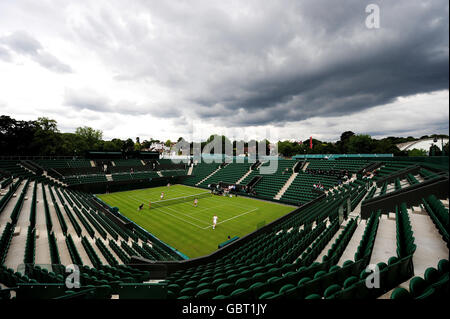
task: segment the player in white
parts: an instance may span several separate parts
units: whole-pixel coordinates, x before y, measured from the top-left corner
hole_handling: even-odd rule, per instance
[[[162,201],[164,198],[164,192],[162,192],[160,198]]]
[[[217,222],[218,218],[217,215],[214,215],[213,218],[213,229],[215,229]]]
[[[198,199],[196,197],[194,200],[194,207],[197,207],[198,203]]]

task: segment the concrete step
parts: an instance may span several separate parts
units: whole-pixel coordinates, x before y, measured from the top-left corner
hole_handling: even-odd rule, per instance
[[[328,251],[336,240],[340,235],[343,231],[346,224],[348,223],[349,219],[343,223],[340,228],[336,233],[330,240],[326,246],[324,248],[316,259],[315,261],[320,262],[322,262],[322,258],[326,255]]]
[[[366,220],[360,220],[360,221],[354,233],[342,255],[337,265],[342,266],[345,261],[348,260],[354,260],[354,256],[356,252],[360,242],[366,226]]]
[[[26,181],[27,180],[23,180],[16,190],[13,196],[14,197],[11,197],[6,205],[3,210],[2,214],[0,214],[0,224],[3,225],[7,223],[7,222],[11,222],[10,216],[17,202],[17,200],[21,193],[25,185]]]
[[[396,228],[396,220],[388,219],[386,214],[382,214],[382,218],[380,220],[374,244],[370,264],[376,264],[381,261],[387,262],[389,258],[393,256],[397,256],[396,247],[397,249]]]
[[[307,167],[309,166],[310,162],[306,162],[302,169],[303,172],[306,171]]]
[[[240,184],[240,182],[241,182],[254,170],[249,169],[249,171],[244,174],[236,183],[236,184]]]
[[[196,186],[200,185],[202,183],[212,176],[221,169],[220,165],[218,168],[206,177],[196,184]]]
[[[297,177],[298,173],[293,173],[286,182],[280,190],[275,196],[274,199],[275,199],[279,200],[283,195],[295,179]]]
[[[448,254],[449,252],[445,242],[431,219],[428,215],[414,214],[409,209],[409,215],[413,232],[415,238],[416,250],[413,256],[414,271],[416,276],[423,276],[427,267],[436,267],[440,259],[448,258]]]

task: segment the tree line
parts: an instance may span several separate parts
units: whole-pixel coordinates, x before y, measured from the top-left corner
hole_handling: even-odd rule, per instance
[[[101,130],[96,130],[90,127],[78,127],[74,133],[64,133],[59,131],[55,120],[40,116],[37,120],[31,121],[17,120],[3,114],[0,118],[0,155],[29,156],[82,156],[88,151],[106,151],[127,152],[148,149],[152,143],[161,143],[169,147],[175,143],[170,140],[162,141],[154,139],[139,141],[134,141],[130,138],[124,140],[116,138],[108,141],[103,139],[103,134]],[[368,135],[347,131],[342,133],[339,140],[335,142],[326,142],[315,139],[312,140],[312,150],[309,140],[299,141],[290,141],[286,140],[277,142],[278,152],[281,156],[289,157],[299,154],[330,154],[343,153],[348,154],[371,153],[392,153],[396,156],[409,156],[442,155],[441,150],[436,146],[432,147],[428,152],[415,149],[407,152],[399,150],[396,144],[412,141],[419,139],[411,136],[405,138],[401,137],[389,137],[377,140]],[[235,156],[239,147],[237,147],[238,141],[232,141],[225,136],[213,134],[205,141],[201,142],[201,151],[205,150],[205,146],[217,138],[221,142],[222,150],[232,149]],[[265,140],[259,141],[240,141],[249,152],[251,146],[256,144],[256,148],[250,151],[258,152],[259,142],[266,146],[265,154],[269,154],[269,141]],[[448,138],[448,135],[431,135],[418,138],[434,138],[439,139],[443,137]],[[184,142],[190,145],[191,155],[193,152],[193,142]],[[448,156],[448,142],[443,149]],[[184,141],[182,136],[176,142]]]

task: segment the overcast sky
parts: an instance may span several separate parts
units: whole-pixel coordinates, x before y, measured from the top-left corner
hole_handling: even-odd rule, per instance
[[[55,119],[61,132],[74,132],[77,127],[86,125],[102,130],[105,138],[177,139],[180,135],[189,140],[219,133],[234,138],[305,139],[311,136],[324,140],[336,140],[344,130],[373,135],[375,137],[420,135],[449,132],[449,21],[448,0],[347,1],[295,0],[224,1],[78,0],[0,0],[0,114],[29,121],[43,115]],[[366,28],[366,6],[371,2],[380,7],[380,29]]]

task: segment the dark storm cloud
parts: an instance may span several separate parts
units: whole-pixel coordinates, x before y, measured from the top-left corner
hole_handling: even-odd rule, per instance
[[[150,80],[178,94],[171,109],[188,109],[188,115],[230,126],[277,124],[303,120],[313,117],[343,116],[395,101],[399,97],[448,89],[448,34],[448,1],[373,1],[380,6],[380,29],[368,29],[365,24],[367,14],[365,10],[368,1],[350,0],[337,2],[320,0],[298,1],[291,0],[277,1],[216,2],[212,1],[166,2],[137,1],[132,2],[140,12],[148,13],[148,20],[125,12],[119,16],[130,24],[119,23],[112,10],[101,10],[101,19],[88,12],[83,20],[72,26],[74,32],[80,40],[95,48],[107,63],[119,69],[116,79],[129,82]],[[122,43],[116,48],[113,43]]]
[[[16,31],[9,36],[1,37],[0,39],[0,43],[3,43],[16,53],[24,55],[29,57],[42,66],[52,71],[60,73],[71,73],[72,69],[67,65],[63,63],[57,58],[45,50],[39,41],[26,32],[24,31]],[[0,59],[1,57],[1,48],[0,46]]]
[[[296,63],[299,52],[287,57],[292,60],[284,68],[276,69],[261,76],[256,73],[253,79],[230,82],[224,91],[225,82],[207,91],[211,94],[194,97],[194,102],[212,109],[206,112],[201,108],[197,113],[208,118],[214,112],[214,106],[220,103],[223,107],[234,110],[244,109],[246,113],[237,113],[231,118],[230,125],[259,125],[306,119],[315,116],[331,116],[344,115],[391,102],[398,97],[440,90],[448,88],[448,3],[443,1],[430,2],[427,7],[418,3],[404,2],[391,7],[385,2],[380,3],[381,9],[381,28],[377,30],[367,29],[364,24],[364,5],[354,2],[339,3],[340,8],[335,15],[333,10],[326,10],[323,1],[305,2],[298,14],[313,24],[318,33],[317,40],[313,41],[314,36],[300,32],[296,36],[310,40],[309,44],[317,50],[329,51],[324,54],[324,58],[314,61],[315,67],[311,70],[308,64],[308,59],[303,63]]]

